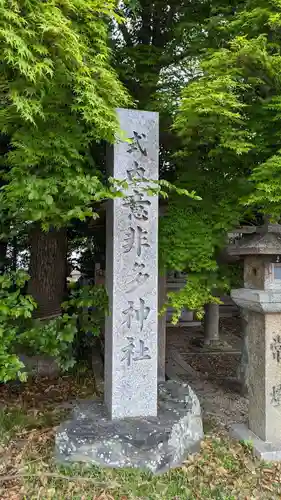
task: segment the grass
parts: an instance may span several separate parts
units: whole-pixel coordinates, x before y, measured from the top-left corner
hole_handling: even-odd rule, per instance
[[[132,470],[114,470],[78,465],[65,468],[57,465],[53,457],[55,431],[59,422],[67,417],[67,411],[61,408],[61,403],[73,397],[85,397],[91,393],[92,381],[88,378],[77,380],[66,377],[55,382],[50,389],[50,382],[44,381],[26,386],[22,392],[10,394],[6,389],[0,396],[6,406],[0,412],[0,498],[12,500],[135,500],[168,500],[209,499],[237,500],[242,499],[281,499],[281,468],[279,464],[264,464],[252,458],[251,447],[244,444],[230,441],[226,433],[215,428],[211,421],[206,422],[205,429],[207,433],[199,454],[188,458],[181,467],[161,476],[153,476],[149,473]]]

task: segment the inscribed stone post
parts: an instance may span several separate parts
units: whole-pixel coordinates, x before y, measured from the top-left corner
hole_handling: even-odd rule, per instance
[[[159,129],[157,113],[122,109],[117,110],[121,128],[130,141],[120,140],[113,146],[109,159],[110,175],[115,179],[127,181],[129,186],[125,193],[125,197],[109,202],[107,210],[106,261],[106,286],[109,297],[109,305],[110,313],[106,321],[105,342],[105,403],[112,419],[130,417],[153,416],[157,415],[157,373],[158,299],[157,295],[158,283],[158,196],[149,196],[145,187],[158,179]]]

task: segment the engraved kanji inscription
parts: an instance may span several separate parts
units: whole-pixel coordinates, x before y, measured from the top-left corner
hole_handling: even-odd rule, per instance
[[[131,292],[135,290],[144,284],[149,278],[149,274],[145,272],[144,273],[145,268],[145,264],[135,262],[133,269],[134,273],[136,273],[135,277],[130,281],[128,282],[126,290],[127,293]]]
[[[128,149],[127,150],[128,153],[133,153],[131,152],[139,151],[143,156],[147,156],[147,152],[146,148],[143,148],[140,141],[141,141],[144,139],[146,139],[146,134],[143,133],[139,134],[138,132],[134,131],[133,132],[133,137],[129,139],[132,141]]]
[[[147,236],[148,232],[139,226],[137,226],[136,229],[132,227],[129,227],[125,234],[123,247],[124,249],[124,253],[130,252],[135,246],[136,250],[137,256],[140,257],[142,253],[142,248],[145,247],[150,247],[150,244],[148,242],[148,238]]]
[[[122,357],[121,361],[127,361],[127,366],[131,366],[133,356],[135,351],[135,347],[134,338],[132,337],[127,337],[128,343],[123,349],[122,347],[122,351],[124,354],[123,359]]]
[[[281,405],[281,384],[277,385],[279,386],[273,386],[271,394],[270,393],[271,399],[271,404],[276,407]]]
[[[275,358],[278,364],[280,362],[281,350],[281,337],[279,334],[274,337],[270,345],[270,348],[272,352],[273,358],[274,360]]]
[[[151,204],[152,203],[148,200],[143,199],[145,194],[137,190],[134,190],[134,195],[130,196],[127,197],[123,202],[123,206],[125,207],[129,207],[130,209],[129,219],[132,220],[133,217],[138,220],[140,220],[147,221],[149,213],[148,212],[148,208]]]
[[[122,357],[121,361],[126,361],[128,367],[132,365],[132,361],[139,361],[149,359],[151,359],[151,356],[147,353],[149,353],[149,348],[145,346],[145,344],[143,340],[139,340],[138,343],[138,349],[136,348],[136,344],[134,338],[132,337],[127,337],[128,343],[122,350],[124,354],[123,359]]]
[[[126,318],[123,323],[124,324],[126,324],[129,329],[131,329],[132,323],[132,321],[135,315],[134,303],[133,301],[129,301],[128,303],[129,307],[126,310],[122,311],[122,313]]]
[[[141,332],[143,329],[144,323],[145,321],[148,317],[150,311],[149,307],[145,306],[145,302],[141,297],[140,300],[140,307],[135,309],[134,305],[134,301],[128,301],[128,306],[129,306],[126,310],[122,311],[122,313],[125,317],[125,319],[122,324],[126,324],[129,329],[131,329],[133,320],[135,317],[137,321],[139,324]]]
[[[144,322],[147,318],[149,314],[150,310],[150,308],[145,306],[145,301],[142,299],[140,299],[140,307],[136,312],[137,319],[140,325],[140,329],[143,330]]]
[[[131,181],[136,180],[144,180],[145,168],[139,165],[140,164],[136,161],[134,161],[134,166],[130,169],[127,170],[128,179]]]
[[[135,361],[139,361],[147,359],[151,359],[151,356],[147,353],[149,352],[149,348],[145,346],[145,344],[143,340],[139,340],[139,348],[137,352],[136,350],[135,357],[133,358]]]

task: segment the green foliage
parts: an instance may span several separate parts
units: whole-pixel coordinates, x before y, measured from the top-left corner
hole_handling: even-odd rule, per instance
[[[142,108],[160,111],[160,175],[171,182],[176,189],[169,191],[169,199],[165,209],[165,217],[160,218],[160,255],[162,269],[187,271],[189,283],[182,291],[169,297],[169,302],[178,311],[184,306],[200,310],[206,301],[213,301],[213,290],[223,290],[230,285],[232,279],[227,267],[217,263],[220,253],[227,243],[227,232],[239,224],[244,214],[244,208],[236,201],[251,192],[251,186],[244,180],[249,168],[245,159],[253,144],[253,138],[244,119],[247,105],[240,96],[250,91],[249,81],[240,78],[240,74],[229,54],[229,48],[225,46],[231,37],[228,26],[238,9],[244,7],[245,1],[229,1],[227,6],[220,1],[187,2],[158,0],[149,6],[145,0],[124,2],[125,25],[120,26],[121,41],[116,42],[116,66],[121,78]],[[192,196],[180,196],[180,189]]]
[[[31,356],[36,355],[48,355],[55,358],[62,370],[67,370],[75,364],[75,350],[78,339],[83,338],[89,349],[94,337],[100,334],[108,304],[106,290],[101,286],[85,286],[78,288],[76,284],[71,288],[69,300],[62,305],[65,312],[62,316],[47,321],[32,319],[32,313],[36,306],[34,300],[28,295],[24,295],[23,290],[29,277],[24,271],[6,273],[0,276],[0,381],[6,381],[18,378],[24,380],[26,376],[23,363],[19,360],[18,353],[24,353]]]
[[[18,344],[22,350],[22,347],[26,354],[35,355],[48,355],[54,357],[58,363],[62,370],[66,370],[74,366],[76,360],[73,358],[72,345],[75,335],[77,332],[76,316],[74,315],[70,316],[66,314],[48,321],[34,320],[30,326],[24,324],[24,328],[18,340]]]
[[[74,313],[77,318],[77,330],[73,344],[73,352],[76,359],[80,361],[89,361],[93,349],[97,348],[97,339],[101,334],[104,326],[106,313],[108,315],[108,299],[106,291],[104,287],[100,285],[86,285],[79,286],[78,282],[71,285],[69,298],[68,301],[63,304],[63,307],[70,315]]]
[[[79,324],[79,330],[84,333],[89,333],[95,336],[99,335],[106,313],[108,313],[108,297],[105,288],[101,285],[85,285],[79,288],[75,283],[70,290],[70,296],[67,302],[62,305],[64,310],[69,312],[73,311],[78,318]]]
[[[203,305],[210,303],[216,303],[220,304],[221,302],[218,296],[230,291],[233,288],[240,288],[243,284],[243,263],[222,264],[218,265],[213,259],[212,253],[207,259],[202,243],[200,249],[202,253],[198,255],[198,260],[194,259],[196,266],[188,273],[186,285],[177,292],[169,292],[167,295],[167,302],[163,309],[170,305],[173,308],[172,323],[176,324],[180,318],[183,308],[195,311],[198,318],[202,320],[204,313]],[[206,260],[200,260],[203,256]],[[188,247],[187,252],[191,249]]]
[[[32,320],[32,313],[36,306],[34,300],[28,295],[23,295],[22,290],[29,278],[25,272],[20,270],[15,272],[6,273],[0,276],[0,333],[1,337],[0,348],[0,380],[5,382],[16,378],[25,379],[24,365],[18,358],[17,353],[23,351],[27,354],[34,355],[40,354],[54,356],[62,368],[66,369],[73,365],[74,361],[72,358],[72,343],[77,329],[75,316],[70,317],[66,314],[61,317],[45,322],[38,320]]]
[[[232,289],[238,288],[242,288],[244,283],[244,262],[241,260],[237,261],[239,262],[229,263],[221,266],[220,268],[221,274],[225,277],[227,289],[228,293]]]
[[[239,224],[239,208],[235,203],[236,191],[227,190],[220,192],[220,181],[213,186],[209,178],[209,193],[203,191],[204,187],[198,183],[199,176],[197,180],[199,190],[202,189],[202,201],[197,203],[182,197],[175,197],[169,201],[167,215],[160,219],[160,256],[162,268],[174,269],[187,272],[188,276],[188,282],[185,288],[179,292],[179,298],[173,293],[170,298],[171,305],[178,311],[180,310],[177,304],[178,299],[183,307],[202,310],[204,304],[211,301],[214,290],[225,292],[226,288],[232,283],[229,265],[222,266],[219,260],[220,253],[227,246],[227,231]],[[207,183],[208,179],[203,182]]]
[[[0,335],[1,339],[0,346],[0,380],[5,382],[18,377],[23,379],[25,375],[21,371],[23,365],[15,353],[15,349],[21,330],[21,323],[31,317],[32,312],[36,305],[31,296],[22,296],[21,290],[28,278],[25,272],[20,271],[7,274],[0,275]]]
[[[135,185],[144,193],[150,196],[154,196],[154,195],[162,197],[165,199],[169,197],[169,193],[173,193],[180,196],[185,196],[194,200],[201,200],[201,197],[196,194],[194,190],[190,191],[168,181],[163,179],[162,180],[152,181],[150,179],[142,178],[141,182],[138,178],[134,179],[134,177],[130,183],[131,187]],[[129,186],[128,181],[124,180],[114,179],[110,177],[109,179],[109,183],[114,194],[119,197],[123,197],[125,193]]]
[[[222,265],[219,258],[221,250],[227,243],[226,233],[243,221],[244,217],[251,218],[257,212],[269,213],[273,217],[280,218],[281,208],[280,180],[281,176],[281,138],[278,124],[280,120],[280,102],[281,39],[280,35],[281,1],[251,0],[247,2],[238,2],[235,9],[225,9],[218,1],[206,23],[205,50],[200,52],[197,62],[197,70],[182,92],[181,104],[174,121],[174,128],[180,139],[180,146],[175,158],[177,182],[187,189],[193,188],[203,201],[197,204],[175,196],[170,202],[167,215],[162,221],[162,257],[167,268],[187,271],[189,280],[195,285],[190,285],[181,293],[186,299],[186,304],[200,306],[198,290],[204,302],[211,290],[220,290],[222,285],[229,287],[240,281],[241,269]]]
[[[6,183],[1,192],[0,203],[2,214],[19,224],[28,221],[38,221],[47,229],[50,225],[59,226],[64,225],[73,218],[83,219],[93,213],[92,202],[105,198],[111,194],[102,184],[96,170],[89,163],[89,150],[93,141],[112,140],[118,128],[114,108],[127,103],[128,98],[110,65],[110,54],[107,44],[107,20],[113,17],[116,4],[114,0],[103,3],[96,0],[78,0],[43,2],[36,0],[14,1],[0,0],[0,31],[2,54],[0,82],[0,132],[9,138],[10,146],[3,160],[2,175]]]
[[[98,286],[83,286],[79,289],[75,285],[71,288],[69,300],[61,305],[66,312],[61,316],[47,321],[39,320],[33,320],[29,322],[25,322],[20,325],[20,330],[17,340],[17,349],[22,350],[29,355],[48,355],[54,357],[63,371],[73,367],[76,362],[76,346],[78,339],[83,338],[90,349],[92,337],[99,335],[107,309],[107,295],[104,287]]]
[[[231,181],[231,177],[240,173],[249,189],[245,193],[237,191],[237,199],[273,216],[280,217],[281,207],[280,177],[281,173],[281,139],[278,124],[280,120],[281,85],[280,75],[281,65],[280,47],[281,1],[274,1],[253,0],[239,5],[228,23],[217,23],[217,35],[224,39],[224,47],[218,47],[207,52],[201,63],[201,77],[189,84],[184,91],[181,110],[175,121],[175,126],[191,154],[197,147],[201,152],[197,158],[203,161],[204,167],[209,171],[214,161],[223,167],[226,185]]]
[[[176,324],[180,318],[183,308],[186,308],[190,310],[195,310],[199,319],[203,319],[203,305],[209,303],[220,303],[220,299],[214,297],[210,279],[208,280],[203,276],[196,274],[192,275],[189,275],[185,287],[176,292],[169,292],[167,295],[168,300],[164,308],[170,305],[173,308],[172,323]]]

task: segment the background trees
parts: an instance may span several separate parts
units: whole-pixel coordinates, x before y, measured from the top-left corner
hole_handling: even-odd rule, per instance
[[[172,255],[174,266],[180,266],[189,272],[189,283],[177,298],[179,305],[187,304],[197,308],[203,300],[211,300],[212,290],[219,290],[223,284],[233,283],[236,273],[229,275],[230,267],[221,266],[220,252],[226,243],[226,232],[244,221],[256,221],[260,214],[265,213],[280,217],[279,161],[280,135],[278,124],[279,120],[280,84],[280,2],[249,1],[235,3],[235,8],[217,5],[211,9],[209,18],[205,20],[205,39],[202,43],[197,62],[197,71],[186,84],[181,94],[182,99],[173,125],[181,140],[176,163],[177,180],[188,188],[192,186],[202,198],[202,202],[196,204],[178,197],[169,202],[169,215],[164,224],[164,245],[168,263]],[[173,245],[167,244],[171,237]]]
[[[51,314],[58,312],[65,287],[67,240],[66,226],[74,219],[82,219],[93,214],[92,202],[105,198],[109,192],[102,183],[97,167],[89,162],[91,144],[95,141],[106,140],[111,141],[117,126],[114,108],[127,102],[127,96],[110,65],[110,54],[107,43],[108,19],[114,15],[115,1],[108,2],[104,8],[98,1],[83,2],[49,2],[28,1],[24,2],[2,2],[1,11],[2,57],[1,88],[2,110],[0,120],[2,137],[6,137],[7,150],[3,158],[2,177],[5,183],[0,200],[2,219],[7,221],[10,229],[25,226],[31,249],[31,273],[30,290],[38,304],[38,316]]]
[[[196,191],[201,201],[171,193],[161,221],[160,242],[163,268],[186,271],[189,277],[186,287],[170,301],[180,310],[183,305],[196,310],[215,298],[213,292],[231,284],[237,276],[236,270],[221,264],[221,252],[226,243],[227,231],[245,221],[254,221],[264,211],[279,218],[280,134],[278,125],[280,118],[280,44],[281,2],[256,0],[223,2],[206,0],[185,2],[181,0],[155,1],[140,0],[110,1],[103,7],[99,1],[74,0],[42,3],[37,0],[10,2],[3,0],[0,4],[0,28],[2,53],[0,83],[1,178],[0,207],[2,236],[0,248],[1,271],[19,268],[18,250],[25,249],[31,277],[23,289],[24,280],[3,281],[5,290],[16,289],[33,296],[38,306],[28,308],[28,315],[49,321],[51,331],[61,328],[62,302],[68,298],[66,279],[71,251],[80,250],[77,266],[87,274],[93,276],[94,260],[103,260],[105,244],[104,227],[100,202],[114,195],[105,176],[105,142],[112,141],[117,128],[114,107],[136,105],[139,109],[158,110],[160,114],[160,170],[162,179],[171,181],[178,187]],[[94,294],[81,298],[78,290],[66,313],[71,316],[85,304],[93,304]],[[101,218],[96,226],[92,223],[98,212]],[[35,336],[33,324],[29,326],[30,338]],[[24,331],[20,325],[13,338]]]
[[[96,0],[91,1],[41,2],[37,0],[28,0],[19,2],[2,1],[0,5],[1,58],[0,93],[1,102],[0,123],[2,150],[1,176],[3,184],[0,197],[1,217],[4,241],[24,230],[30,250],[30,272],[29,291],[37,302],[37,315],[40,319],[61,313],[61,304],[66,288],[67,227],[75,219],[83,220],[88,216],[93,218],[93,203],[113,195],[103,182],[98,167],[90,160],[92,143],[103,140],[112,141],[117,128],[114,107],[128,104],[128,97],[110,64],[110,52],[108,46],[108,19],[115,17],[115,2],[111,0],[104,5]]]
[[[200,81],[204,73],[200,64],[208,50],[215,50],[229,39],[220,30],[220,26],[235,15],[236,10],[242,3],[233,2],[226,7],[219,2],[204,1],[200,2],[159,1],[150,3],[141,1],[127,2],[124,8],[125,24],[120,26],[119,37],[114,33],[116,68],[122,80],[141,108],[160,111],[161,175],[182,187],[194,188],[203,199],[200,203],[174,195],[170,196],[165,218],[160,220],[161,230],[160,237],[162,265],[169,269],[188,271],[189,281],[185,289],[172,298],[173,305],[181,309],[184,305],[190,308],[201,308],[204,303],[213,300],[213,290],[227,282],[224,269],[216,263],[221,248],[226,245],[226,231],[238,224],[241,218],[241,207],[237,205],[244,172],[237,172],[239,160],[232,173],[226,160],[223,165],[218,157],[208,162],[208,138],[205,134],[205,123],[199,130],[194,131],[195,123],[188,123],[196,113],[192,83]],[[210,90],[202,84],[198,97],[202,110],[207,109]],[[178,111],[182,94],[184,98],[183,105]],[[208,106],[212,106],[212,95]]]

